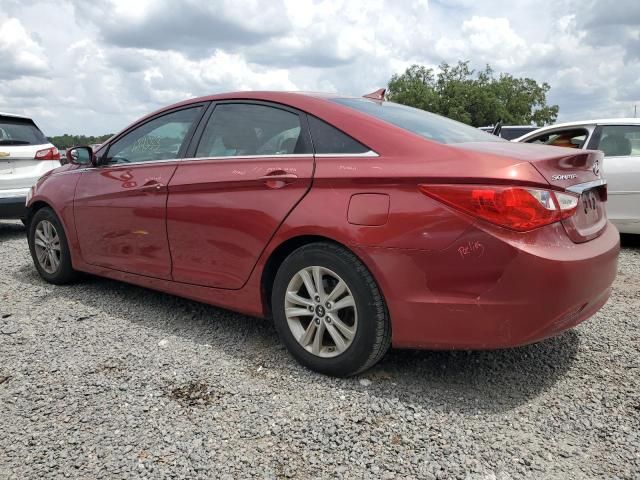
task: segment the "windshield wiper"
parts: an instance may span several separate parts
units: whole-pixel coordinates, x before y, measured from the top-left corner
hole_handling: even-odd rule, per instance
[[[30,141],[20,140],[10,139],[6,139],[4,140],[0,140],[0,145],[30,145]]]

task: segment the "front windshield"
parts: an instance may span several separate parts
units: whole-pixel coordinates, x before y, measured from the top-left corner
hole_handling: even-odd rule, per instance
[[[504,141],[498,137],[457,121],[422,110],[388,101],[383,102],[361,98],[334,98],[330,100],[337,103],[354,109],[382,120],[436,142],[447,144],[473,142]]]

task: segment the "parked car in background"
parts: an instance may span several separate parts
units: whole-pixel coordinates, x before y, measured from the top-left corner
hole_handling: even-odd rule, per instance
[[[498,126],[498,130],[495,134],[501,138],[507,140],[511,140],[526,134],[527,133],[537,130],[539,127],[535,126],[525,125],[515,126],[508,125],[504,126]],[[489,126],[485,127],[480,127],[480,129],[488,133],[494,133],[494,129],[496,129],[496,126]]]
[[[49,142],[31,118],[18,115],[0,112],[0,219],[19,219],[24,218],[26,211],[25,204],[27,193],[39,177],[60,165],[60,155],[56,147]]]
[[[608,184],[608,198],[606,210],[609,218],[622,233],[640,234],[640,118],[622,118],[571,122],[545,127],[517,138],[515,142],[559,146],[578,149],[601,150],[604,154],[604,165],[598,165],[604,171]]]
[[[79,270],[152,288],[261,317],[272,315],[281,339],[295,358],[310,368],[332,375],[352,375],[373,366],[389,348],[480,349],[508,347],[536,342],[579,324],[600,309],[608,299],[616,272],[620,237],[603,212],[607,186],[595,166],[602,160],[601,152],[571,153],[564,149],[511,143],[438,115],[379,99],[282,92],[247,92],[207,96],[172,105],[142,118],[103,144],[96,154],[89,146],[69,149],[69,163],[40,179],[29,196],[28,238],[34,264],[41,277],[52,283],[69,282]]]

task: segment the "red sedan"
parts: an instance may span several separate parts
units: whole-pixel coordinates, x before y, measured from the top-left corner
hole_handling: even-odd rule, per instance
[[[618,232],[607,220],[603,204],[607,196],[601,153],[507,142],[476,129],[427,112],[373,98],[277,92],[250,92],[208,96],[175,104],[144,117],[107,141],[95,152],[82,146],[68,151],[69,163],[42,177],[29,195],[28,239],[36,269],[50,283],[67,283],[82,271],[167,292],[260,317],[272,316],[281,338],[294,357],[309,368],[332,375],[352,375],[373,366],[389,348],[484,349],[511,347],[538,341],[573,327],[594,314],[608,299],[616,271],[619,248]]]

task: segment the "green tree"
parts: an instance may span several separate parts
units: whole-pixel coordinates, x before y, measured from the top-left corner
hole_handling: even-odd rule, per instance
[[[107,134],[99,136],[71,135],[64,133],[64,135],[48,137],[49,141],[58,148],[66,149],[74,146],[96,144],[102,143],[112,136],[114,134]]]
[[[442,62],[437,71],[420,65],[413,65],[401,74],[394,74],[388,84],[387,99],[442,115],[477,127],[494,124],[501,120],[506,124],[534,124],[540,126],[555,122],[559,109],[557,105],[547,105],[546,95],[551,87],[546,83],[540,84],[531,78],[516,78],[509,74],[501,74],[497,76],[489,65],[477,72],[470,68],[468,61],[450,65]]]

